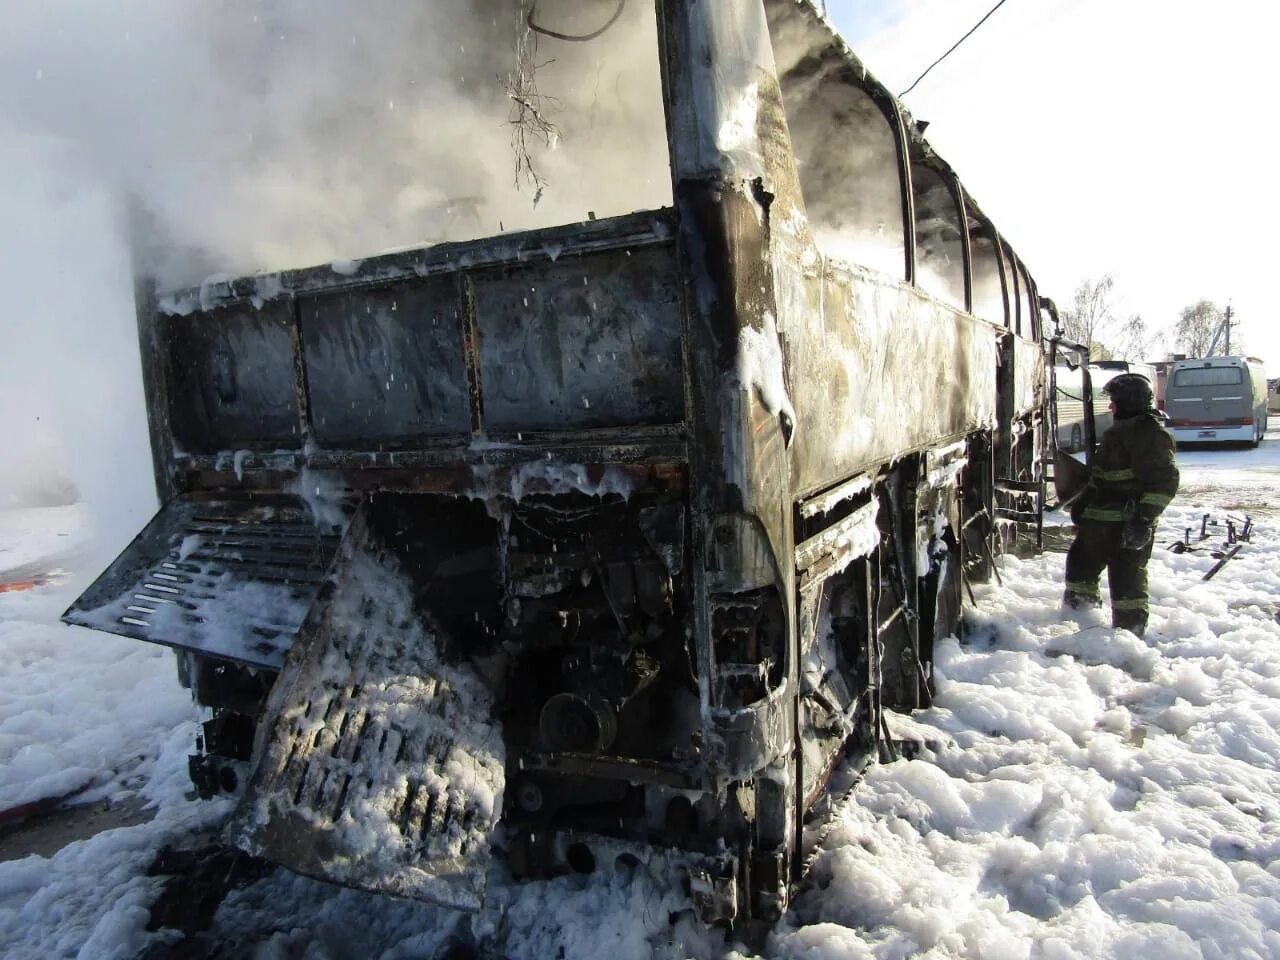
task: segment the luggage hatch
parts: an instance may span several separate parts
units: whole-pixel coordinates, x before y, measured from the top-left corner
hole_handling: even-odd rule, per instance
[[[416,608],[413,590],[391,555],[368,537],[364,509],[354,519],[333,571],[333,592],[309,614],[271,691],[259,729],[248,786],[227,828],[232,841],[246,851],[324,881],[472,910],[480,909],[490,860],[490,838],[501,814],[505,775],[505,753],[500,722],[493,717],[493,697],[481,676],[465,663],[448,663],[440,658],[443,635],[438,625]]]
[[[62,614],[64,622],[234,661],[258,668],[279,669],[297,632],[316,597],[348,522],[316,524],[307,505],[299,498],[253,499],[200,499],[183,496],[166,505],[100,577]]]

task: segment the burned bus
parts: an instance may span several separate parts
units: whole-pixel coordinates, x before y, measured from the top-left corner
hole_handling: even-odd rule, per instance
[[[895,748],[885,714],[930,703],[934,641],[957,632],[967,583],[987,575],[1001,546],[1035,527],[1043,510],[1046,383],[1039,294],[1029,270],[906,113],[807,0],[625,2],[603,32],[591,28],[603,5],[542,1],[532,16],[517,0],[485,0],[468,48],[477,83],[494,74],[481,52],[509,51],[513,19],[571,84],[623,89],[598,77],[638,51],[652,98],[634,97],[635,129],[657,132],[604,145],[658,163],[655,197],[625,210],[584,196],[578,221],[457,238],[371,257],[162,290],[139,278],[138,321],[160,512],[64,616],[67,621],[175,648],[179,679],[209,712],[190,764],[200,794],[239,794],[227,835],[241,848],[300,872],[356,887],[476,909],[494,868],[516,878],[611,868],[619,858],[665,856],[686,873],[693,906],[707,922],[772,921],[784,910],[836,770],[856,770]]]

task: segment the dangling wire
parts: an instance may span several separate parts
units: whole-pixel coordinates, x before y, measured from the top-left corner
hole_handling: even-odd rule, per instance
[[[543,148],[555,147],[561,132],[548,115],[563,107],[558,99],[542,94],[538,88],[536,77],[538,69],[554,61],[538,62],[538,36],[523,16],[517,21],[516,58],[514,69],[503,79],[510,105],[508,121],[512,128],[511,143],[515,161],[515,186],[520,189],[522,181],[527,181],[534,189],[534,205],[540,201],[547,183],[535,165],[533,154],[535,143],[540,143]],[[525,3],[521,0],[522,14]],[[534,13],[530,7],[529,18]]]
[[[625,9],[626,0],[618,0],[618,6],[606,23],[597,30],[585,35],[565,34],[539,26],[535,21],[537,0],[529,2],[527,15],[524,14],[526,0],[520,0],[521,18],[518,22],[515,67],[503,80],[510,103],[508,122],[512,128],[511,142],[515,160],[515,183],[518,190],[524,181],[534,188],[533,204],[539,203],[547,183],[535,164],[533,154],[535,146],[540,144],[542,148],[554,148],[560,137],[560,131],[550,116],[564,107],[560,101],[539,91],[536,76],[540,68],[554,61],[538,62],[538,36],[544,36],[568,42],[588,42],[601,36],[618,21]]]
[[[526,20],[527,27],[536,33],[564,41],[577,42],[585,42],[593,40],[604,34],[620,17],[624,11],[626,0],[619,0],[618,5],[610,19],[601,27],[594,32],[584,35],[572,35],[561,33],[544,28],[535,23],[536,7],[536,2],[532,5]]]

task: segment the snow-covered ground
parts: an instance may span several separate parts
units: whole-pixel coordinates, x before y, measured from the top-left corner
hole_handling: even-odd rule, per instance
[[[793,960],[899,958],[1280,957],[1280,436],[1271,435],[1259,449],[1180,453],[1184,490],[1164,517],[1151,567],[1153,622],[1145,640],[1108,628],[1100,615],[1061,612],[1062,554],[1001,559],[1002,583],[981,588],[964,637],[937,650],[937,704],[897,726],[936,745],[920,760],[877,766],[835,818],[806,885],[763,953]],[[166,934],[146,934],[147,908],[162,883],[144,872],[159,847],[217,825],[228,803],[188,801],[185,763],[200,717],[176,682],[173,657],[164,649],[58,624],[57,616],[96,570],[76,558],[90,520],[79,507],[0,512],[0,571],[53,555],[66,576],[35,590],[0,593],[0,810],[78,790],[77,801],[142,798],[155,818],[69,843],[53,854],[0,862],[0,957],[131,958]],[[511,958],[705,957],[748,953],[685,919],[669,922],[684,904],[655,871],[642,865],[629,874],[499,887],[502,951]],[[234,957],[428,959],[461,921],[451,911],[339,889],[279,871],[227,898],[213,928]],[[1205,549],[1175,554],[1166,547],[1190,528],[1194,542],[1207,512],[1214,546],[1223,542],[1227,519],[1254,518],[1252,540],[1208,583],[1201,578],[1216,562]]]

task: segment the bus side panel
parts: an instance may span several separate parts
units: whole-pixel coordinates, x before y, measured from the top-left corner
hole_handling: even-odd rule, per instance
[[[1014,375],[1013,382],[1013,403],[1012,407],[1015,418],[1021,418],[1043,408],[1046,385],[1046,376],[1043,352],[1039,344],[1015,335],[1013,342]]]
[[[782,323],[787,375],[797,416],[792,488],[801,496],[828,487],[875,463],[888,461],[896,455],[961,437],[996,420],[997,329],[870,271],[826,265],[823,279],[812,276],[779,285],[778,300],[785,308]]]

